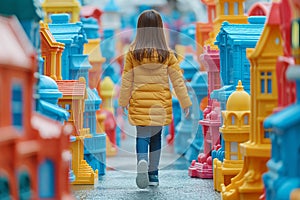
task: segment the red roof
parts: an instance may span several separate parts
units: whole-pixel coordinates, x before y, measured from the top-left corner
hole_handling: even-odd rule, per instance
[[[31,69],[35,69],[36,65],[35,61],[36,59],[36,53],[34,48],[29,40],[26,35],[22,27],[18,21],[16,17],[10,17],[8,18],[0,16],[0,36],[1,34],[0,41],[0,65],[6,65],[24,68]]]
[[[282,24],[279,22],[281,21],[280,16],[281,16],[280,13],[280,6],[279,8],[280,4],[277,2],[273,2],[271,7],[270,11],[266,24],[271,25],[278,25]]]
[[[94,17],[95,19],[99,19],[103,12],[98,8],[95,6],[83,6],[80,11],[80,15],[83,17],[87,17],[86,18],[90,17]]]
[[[80,96],[84,97],[85,93],[85,90],[86,86],[84,82],[80,82],[79,80],[60,80],[56,82],[58,86],[59,92],[60,90],[63,94],[63,96]]]
[[[248,12],[248,16],[267,16],[270,10],[272,4],[268,2],[256,2],[258,3],[254,3],[251,7]]]

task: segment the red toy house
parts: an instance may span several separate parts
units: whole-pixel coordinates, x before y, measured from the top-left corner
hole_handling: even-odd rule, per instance
[[[37,69],[37,58],[36,53],[16,18],[8,18],[0,17],[0,91],[3,94],[0,99],[0,108],[1,112],[0,119],[0,150],[1,154],[0,159],[0,190],[5,192],[0,197],[6,199],[74,199],[71,194],[69,186],[68,176],[69,164],[69,136],[70,132],[59,123],[42,116],[34,112],[33,90],[35,82],[34,74]]]

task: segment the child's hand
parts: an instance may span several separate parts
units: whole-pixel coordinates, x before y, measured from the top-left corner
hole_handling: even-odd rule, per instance
[[[189,111],[190,113],[189,109],[190,111],[189,107],[185,108],[184,109],[185,117],[186,119],[189,115]]]
[[[127,115],[128,106],[124,106],[123,108],[122,106],[123,115],[127,116],[125,115]]]

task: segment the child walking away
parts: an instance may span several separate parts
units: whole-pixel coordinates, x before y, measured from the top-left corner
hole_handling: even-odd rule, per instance
[[[161,152],[161,137],[162,127],[171,123],[172,117],[172,98],[169,80],[171,80],[174,89],[181,106],[184,110],[186,117],[189,113],[189,108],[192,104],[188,94],[178,62],[174,54],[167,45],[164,33],[162,20],[160,14],[154,10],[145,10],[138,18],[137,30],[135,39],[132,43],[126,56],[124,70],[123,70],[119,101],[119,104],[123,109],[124,114],[128,107],[128,119],[130,123],[136,127],[137,133],[136,142],[137,164],[137,172],[136,183],[138,187],[142,189],[148,186],[156,186],[159,184],[158,173],[158,169]]]

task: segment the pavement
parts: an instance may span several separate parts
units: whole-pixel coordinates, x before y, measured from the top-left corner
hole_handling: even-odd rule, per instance
[[[98,183],[95,185],[72,185],[71,189],[76,199],[81,200],[162,200],[188,200],[221,200],[220,194],[213,189],[213,179],[204,179],[192,178],[188,176],[188,168],[190,164],[183,156],[174,153],[174,146],[166,143],[164,138],[162,145],[162,154],[160,162],[159,181],[159,187],[148,187],[145,189],[139,189],[136,185],[135,181],[136,175],[135,135],[135,129],[127,124],[125,127],[125,139],[122,140],[116,156],[107,157],[106,163],[107,167],[106,174],[100,178]]]

